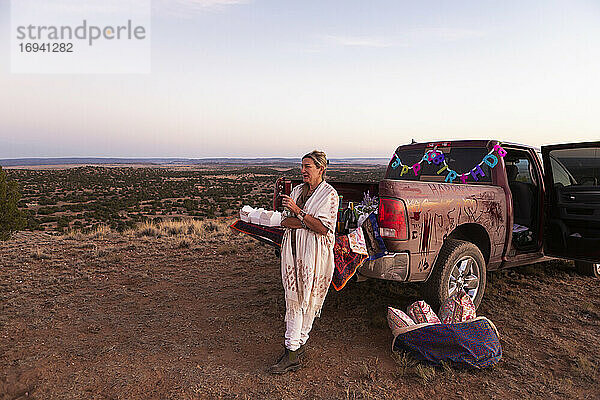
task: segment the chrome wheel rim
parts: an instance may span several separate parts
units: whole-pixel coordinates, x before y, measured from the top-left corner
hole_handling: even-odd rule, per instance
[[[451,271],[448,287],[448,296],[451,296],[462,289],[473,299],[475,298],[478,292],[480,282],[479,269],[476,260],[470,256],[465,256],[458,261],[453,267]]]

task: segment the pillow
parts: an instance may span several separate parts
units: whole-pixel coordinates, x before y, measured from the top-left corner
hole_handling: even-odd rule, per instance
[[[402,311],[388,306],[387,315],[388,323],[391,330],[393,331],[396,329],[403,328],[408,326],[415,325],[414,321],[407,315]]]
[[[407,313],[412,319],[416,324],[425,323],[434,323],[438,324],[441,322],[435,313],[428,304],[424,301],[417,301],[409,306],[407,309]]]
[[[464,290],[460,290],[460,291],[448,298],[441,307],[439,313],[441,321],[445,324],[450,324],[468,321],[476,318],[476,310],[471,298]]]

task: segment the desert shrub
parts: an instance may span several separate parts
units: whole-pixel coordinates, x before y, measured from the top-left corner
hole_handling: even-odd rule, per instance
[[[69,228],[69,226],[70,218],[68,217],[62,216],[58,218],[57,223],[57,229],[61,232],[63,232]]]
[[[21,197],[20,190],[16,182],[7,178],[6,174],[0,166],[0,240],[8,240],[13,232],[24,229],[26,225],[26,220],[23,213],[18,207],[18,203]]]
[[[24,212],[26,220],[26,229],[31,231],[43,229],[40,224],[40,221],[32,215],[32,213],[26,210]]]
[[[40,215],[49,215],[53,214],[58,211],[57,207],[41,207],[37,210],[37,214]]]
[[[125,257],[125,255],[121,253],[107,252],[108,253],[103,256],[105,261],[106,261],[110,264],[118,264],[124,261]]]
[[[223,244],[219,246],[218,247],[216,251],[217,254],[220,255],[234,254],[236,251],[236,247],[229,244]]]

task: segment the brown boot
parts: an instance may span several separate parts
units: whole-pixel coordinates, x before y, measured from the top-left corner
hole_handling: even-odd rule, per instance
[[[298,351],[292,351],[286,348],[284,352],[276,364],[270,367],[269,372],[273,374],[284,374],[290,371],[296,371],[301,367],[299,358],[298,357]]]
[[[305,345],[301,345],[296,352],[297,352],[298,356],[298,357],[302,357],[304,354],[306,350],[306,349]]]
[[[296,351],[298,357],[301,358],[304,354],[306,350],[306,345],[301,345]],[[283,346],[284,350],[282,352],[280,356],[278,357],[277,362],[278,363],[280,362],[282,358],[286,355],[286,348],[284,344]]]

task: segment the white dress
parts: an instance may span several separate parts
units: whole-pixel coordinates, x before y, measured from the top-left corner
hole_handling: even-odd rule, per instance
[[[319,219],[328,230],[324,236],[309,229],[297,229],[295,234],[296,242],[296,258],[293,254],[291,241],[292,237],[292,229],[286,229],[283,237],[281,255],[281,264],[282,280],[285,292],[286,308],[285,320],[296,317],[300,312],[304,315],[319,316],[326,295],[331,282],[334,269],[334,258],[335,230],[337,217],[339,198],[335,189],[324,180],[308,199],[303,209],[308,214]],[[296,202],[301,193],[303,185],[297,185],[289,196]],[[284,217],[290,216],[290,212],[284,213]]]

